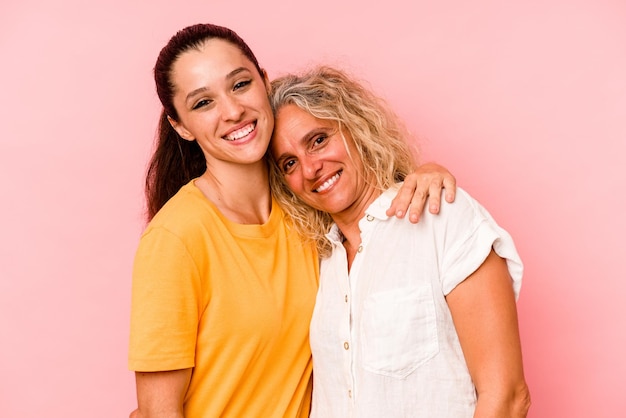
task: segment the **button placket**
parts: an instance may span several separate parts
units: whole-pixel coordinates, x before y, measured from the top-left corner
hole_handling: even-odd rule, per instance
[[[361,231],[361,243],[357,249],[357,253],[362,253],[364,249],[368,242],[369,237],[374,226],[373,222],[376,218],[370,214],[366,214],[365,218],[364,218],[359,222],[359,226]]]

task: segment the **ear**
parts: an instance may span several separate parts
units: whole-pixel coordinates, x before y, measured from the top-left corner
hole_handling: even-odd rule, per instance
[[[195,137],[180,123],[176,121],[172,118],[169,116],[167,116],[168,121],[172,127],[178,134],[180,137],[186,140],[191,141],[195,140]]]
[[[262,73],[263,79],[266,89],[267,94],[269,95],[271,92],[271,83],[269,79],[268,75],[265,69],[262,69]]]

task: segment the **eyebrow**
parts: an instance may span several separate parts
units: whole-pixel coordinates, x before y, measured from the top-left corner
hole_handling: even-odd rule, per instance
[[[243,72],[250,72],[249,68],[243,67],[238,67],[226,75],[225,78],[227,80],[234,78],[234,77]],[[189,101],[191,98],[200,93],[203,93],[210,90],[209,88],[205,87],[201,87],[199,88],[194,90],[189,93],[186,97],[185,102]]]
[[[315,137],[320,134],[333,135],[334,131],[331,127],[316,127],[307,132],[306,134],[297,140],[298,145],[306,145],[309,141]],[[289,153],[283,153],[276,158],[275,159],[279,166],[282,165],[283,160],[293,155]]]

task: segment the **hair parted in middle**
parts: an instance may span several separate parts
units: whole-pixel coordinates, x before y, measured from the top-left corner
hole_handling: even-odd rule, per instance
[[[244,56],[248,59],[263,78],[265,74],[251,49],[237,33],[226,27],[210,24],[194,24],[178,31],[160,51],[154,69],[154,78],[158,97],[163,107],[158,125],[155,150],[151,158],[146,175],[145,188],[148,221],[152,219],[161,208],[183,185],[204,173],[206,169],[206,159],[197,141],[187,141],[182,139],[171,125],[168,117],[178,122],[179,118],[173,99],[176,87],[172,81],[174,65],[181,55],[191,50],[201,50],[206,43],[213,39],[223,40],[238,48]]]
[[[318,119],[335,121],[345,143],[346,139],[343,132],[348,132],[353,139],[357,154],[350,157],[362,159],[365,171],[364,176],[376,188],[383,191],[403,180],[410,173],[414,171],[417,165],[417,153],[415,148],[410,145],[408,133],[404,125],[386,102],[344,71],[326,66],[318,66],[300,74],[291,74],[276,79],[271,83],[272,89],[270,100],[275,115],[285,105],[295,105]],[[320,256],[327,257],[331,250],[331,245],[325,236],[334,222],[329,214],[311,207],[298,198],[288,187],[282,172],[269,151],[270,181],[273,194],[300,234],[305,238],[315,242]]]

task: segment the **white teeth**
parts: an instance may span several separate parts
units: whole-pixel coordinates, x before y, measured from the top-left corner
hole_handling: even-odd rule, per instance
[[[333,184],[335,183],[340,176],[341,173],[337,173],[336,175],[326,181],[323,185],[313,191],[317,192],[321,192],[327,189]]]
[[[230,141],[234,141],[240,139],[244,137],[254,130],[256,124],[252,123],[236,131],[232,132],[224,137],[224,139]]]

